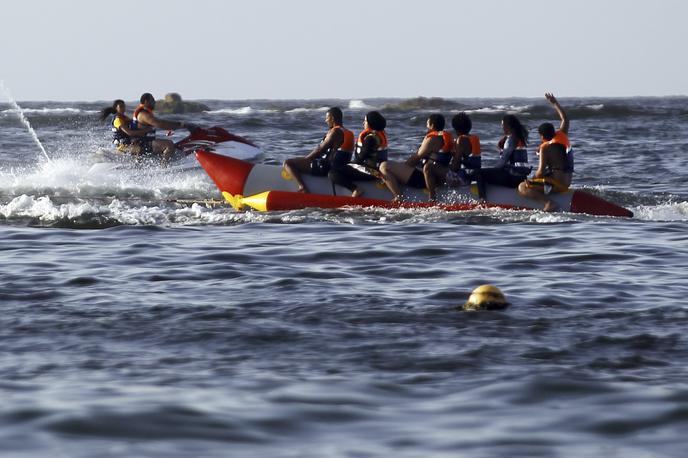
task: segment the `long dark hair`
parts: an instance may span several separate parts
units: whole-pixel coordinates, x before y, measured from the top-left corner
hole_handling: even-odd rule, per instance
[[[527,145],[528,134],[528,130],[523,126],[518,118],[515,115],[510,114],[503,116],[503,123],[509,127],[516,139],[522,141],[524,145]]]
[[[116,107],[121,104],[122,105],[126,104],[123,100],[119,99],[118,99],[113,102],[112,106],[104,108],[100,112],[99,118],[102,122],[103,121],[108,118],[108,117],[117,113]]]

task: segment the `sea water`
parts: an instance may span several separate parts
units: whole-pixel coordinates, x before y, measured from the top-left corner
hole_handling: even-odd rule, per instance
[[[94,168],[109,147],[109,124],[97,122],[97,111],[110,103],[21,102],[23,112],[52,159],[47,161],[11,105],[0,105],[0,448],[4,456],[153,456],[380,457],[535,456],[686,456],[688,425],[688,342],[684,334],[688,318],[688,194],[685,161],[688,113],[686,98],[562,99],[571,119],[571,138],[577,153],[574,185],[633,210],[634,219],[489,209],[449,213],[434,210],[316,209],[267,213],[238,213],[227,207],[178,202],[221,198],[215,186],[201,169],[177,173],[166,169]],[[427,114],[468,112],[483,143],[483,165],[494,163],[502,115],[513,112],[531,129],[557,117],[544,99],[372,100],[204,101],[212,110],[177,118],[205,126],[219,125],[260,145],[264,152],[252,161],[273,164],[310,151],[325,133],[325,109],[336,104],[344,109],[346,126],[358,132],[366,111],[379,108],[387,118],[391,158],[404,159],[421,144]],[[500,287],[512,305],[507,311],[470,313],[457,310],[474,288],[486,282]]]

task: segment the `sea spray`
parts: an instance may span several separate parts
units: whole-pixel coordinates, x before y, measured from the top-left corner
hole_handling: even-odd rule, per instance
[[[16,111],[20,120],[26,127],[35,142],[41,151],[48,161],[52,161],[48,155],[46,150],[42,144],[35,131],[28,120],[24,115],[23,111],[4,84],[4,81],[0,80],[0,88],[7,98],[9,102],[13,107]]]

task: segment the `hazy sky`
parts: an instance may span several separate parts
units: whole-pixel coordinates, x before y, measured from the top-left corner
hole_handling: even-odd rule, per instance
[[[159,97],[174,90],[187,99],[312,98],[356,98],[434,96],[447,97],[478,97],[539,96],[546,90],[565,96],[687,95],[688,0],[437,0],[433,1],[409,0],[239,0],[143,0],[127,2],[96,0],[4,0],[2,6],[0,77],[18,100],[58,100],[83,101],[120,99],[133,100],[146,90]]]

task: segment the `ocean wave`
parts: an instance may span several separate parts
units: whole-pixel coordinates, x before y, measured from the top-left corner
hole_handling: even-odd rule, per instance
[[[138,201],[109,197],[96,200],[92,199],[79,199],[73,198],[65,202],[58,202],[55,197],[45,195],[39,196],[23,194],[15,197],[7,203],[0,203],[0,216],[9,221],[24,221],[29,220],[31,225],[52,226],[81,229],[109,227],[120,225],[185,226],[226,225],[265,222],[275,218],[272,214],[252,212],[240,213],[225,205],[219,206],[199,202],[180,203],[176,199],[153,201],[142,204]]]
[[[359,100],[350,100],[348,107],[351,110],[371,110],[375,108],[375,107],[369,105],[364,102],[365,101]]]
[[[323,107],[312,108],[306,107],[299,107],[291,109],[285,111],[285,113],[291,114],[309,112],[323,112],[327,111],[331,107],[327,107],[325,106]]]
[[[244,106],[246,107],[234,108],[227,108],[215,110],[207,111],[206,110],[205,114],[214,115],[226,114],[241,115],[249,115],[259,113],[266,113],[264,114],[273,113],[277,113],[279,110],[271,109],[257,109],[250,106]]]
[[[201,198],[211,195],[215,196],[216,189],[205,173],[200,170],[192,170],[181,172],[158,168],[142,169],[103,167],[97,167],[99,154],[86,158],[68,157],[39,162],[34,166],[7,168],[0,168],[0,193],[11,196],[22,194],[36,195],[45,194],[64,199],[93,198],[100,196],[122,197],[132,199],[167,199],[191,196]]]
[[[647,221],[688,221],[688,202],[676,202],[657,205],[643,205],[630,209],[634,212],[635,218]]]
[[[99,113],[99,110],[90,110],[67,107],[61,108],[22,108],[22,112],[25,114],[54,115],[54,114],[63,115],[87,114],[89,115]],[[12,108],[1,111],[0,114],[6,116],[16,116],[19,112],[15,109]]]
[[[470,109],[464,110],[466,113],[471,114],[527,114],[529,110],[533,108],[533,105],[494,105],[496,106],[485,107],[474,109]]]

